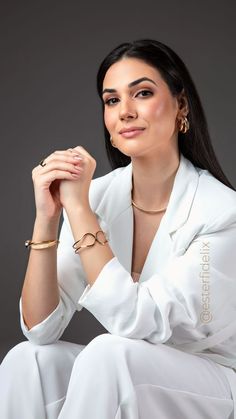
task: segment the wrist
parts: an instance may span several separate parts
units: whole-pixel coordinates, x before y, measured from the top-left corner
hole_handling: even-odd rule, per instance
[[[33,230],[32,239],[33,241],[52,240],[56,240],[58,236],[59,224],[60,218],[55,218],[51,219],[39,217],[36,217]]]
[[[98,223],[96,215],[92,210],[90,206],[80,206],[75,208],[74,207],[69,210],[67,214],[67,215],[75,241],[84,234],[88,232],[93,233],[101,229]]]
[[[71,214],[75,214],[75,213],[79,214],[92,212],[92,210],[91,208],[88,200],[83,200],[85,201],[80,201],[79,203],[75,203],[70,205],[64,206],[64,208],[68,216]]]

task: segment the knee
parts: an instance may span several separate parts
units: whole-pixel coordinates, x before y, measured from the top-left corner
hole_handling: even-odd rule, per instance
[[[48,345],[40,345],[34,344],[28,341],[25,341],[18,344],[11,349],[7,354],[3,360],[2,366],[7,368],[12,367],[16,370],[24,370],[31,367],[33,363],[37,363],[41,367],[45,368],[49,367],[53,363],[59,364],[64,362],[64,349],[63,345],[60,345],[60,342]],[[74,359],[75,355],[71,352],[71,358]],[[69,355],[66,356],[69,357]]]
[[[87,380],[93,380],[97,377],[102,377],[102,380],[107,381],[111,387],[112,383],[117,383],[121,377],[130,365],[130,359],[132,359],[132,354],[136,349],[137,341],[127,338],[107,333],[95,337],[84,349],[75,360],[73,368],[73,380],[82,380],[82,376]]]
[[[9,351],[6,355],[2,362],[2,366],[3,365],[7,362],[14,363],[14,361],[20,362],[25,356],[25,354],[32,350],[32,346],[33,346],[30,342],[26,341],[24,341],[11,348]]]
[[[30,362],[30,358],[32,358],[32,353],[34,350],[32,344],[27,341],[25,341],[18,344],[11,349],[6,355],[1,364],[1,373],[5,373],[9,376],[18,374],[18,375],[23,373],[26,374],[30,371],[30,367],[32,366],[32,362]]]
[[[100,349],[104,352],[113,352],[111,353],[119,352],[123,352],[130,348],[131,348],[136,345],[139,340],[129,338],[111,334],[110,333],[107,333],[99,335],[92,340],[87,347],[95,350],[96,352],[96,349]]]
[[[108,333],[104,333],[97,336],[93,339],[91,341],[88,346],[98,345],[106,346],[110,347],[108,346],[123,346],[127,344],[127,343],[131,341],[131,339],[124,337]]]
[[[124,348],[127,343],[128,339],[126,338],[115,335],[113,335],[109,333],[106,333],[99,335],[96,337],[88,344],[86,349],[89,351],[93,351],[96,352],[96,351],[104,353],[108,353],[116,351],[118,349]]]
[[[77,359],[83,361],[81,362],[86,362],[86,359],[89,364],[93,363],[99,365],[109,364],[113,366],[117,364],[118,359],[120,360],[125,354],[129,345],[132,344],[131,339],[114,335],[107,333],[100,335],[96,337],[89,343]]]

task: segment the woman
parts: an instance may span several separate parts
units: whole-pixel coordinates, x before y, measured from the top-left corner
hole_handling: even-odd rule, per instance
[[[102,100],[107,153],[113,170],[105,176],[92,180],[96,165],[94,158],[81,146],[51,153],[33,171],[36,207],[36,217],[32,240],[26,243],[31,250],[20,303],[22,330],[29,341],[18,345],[9,352],[1,366],[1,418],[102,418],[106,419],[171,418],[207,418],[222,419],[232,417],[236,385],[236,334],[235,265],[231,255],[236,243],[236,193],[222,171],[212,148],[202,107],[194,85],[181,59],[169,47],[150,39],[119,45],[103,60],[98,73],[98,93]],[[86,346],[58,341],[74,312],[85,307],[103,324],[109,333],[96,337]],[[59,246],[57,240],[59,220],[63,208],[64,217]]]

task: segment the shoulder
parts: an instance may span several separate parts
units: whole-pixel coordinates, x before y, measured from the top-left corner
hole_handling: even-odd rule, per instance
[[[198,172],[199,176],[199,181],[194,202],[195,215],[198,214],[202,219],[201,221],[206,225],[213,225],[219,221],[226,222],[229,224],[236,223],[236,191],[227,186],[214,177],[209,171],[195,167]]]
[[[219,203],[223,200],[220,198],[224,197],[227,201],[227,203],[231,203],[229,202],[235,203],[236,199],[236,191],[227,186],[213,176],[208,170],[202,169],[199,168],[195,166],[195,169],[198,171],[199,175],[199,192],[202,193],[209,193],[213,196],[214,195],[215,200],[219,202]]]
[[[188,214],[186,220],[177,229],[173,231],[171,236],[174,241],[174,252],[181,256],[194,239],[206,235],[212,235],[212,239],[218,237],[222,237],[221,232],[226,240],[235,235],[236,227],[236,192],[222,183],[211,174],[208,170],[202,169],[194,165],[189,160],[184,161],[188,170],[184,172],[183,182],[186,190],[190,188],[190,184],[193,184],[191,198],[188,202],[184,191],[181,197],[182,204],[181,209],[181,215],[185,210]]]

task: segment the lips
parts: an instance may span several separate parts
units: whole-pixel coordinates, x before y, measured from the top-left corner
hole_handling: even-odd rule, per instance
[[[146,128],[138,127],[131,127],[127,128],[124,128],[119,131],[119,134],[122,134],[132,132],[138,131],[142,131]]]
[[[128,128],[124,128],[119,131],[119,133],[123,138],[128,139],[132,139],[138,137],[140,135],[141,135],[145,128],[139,127],[130,127]]]

